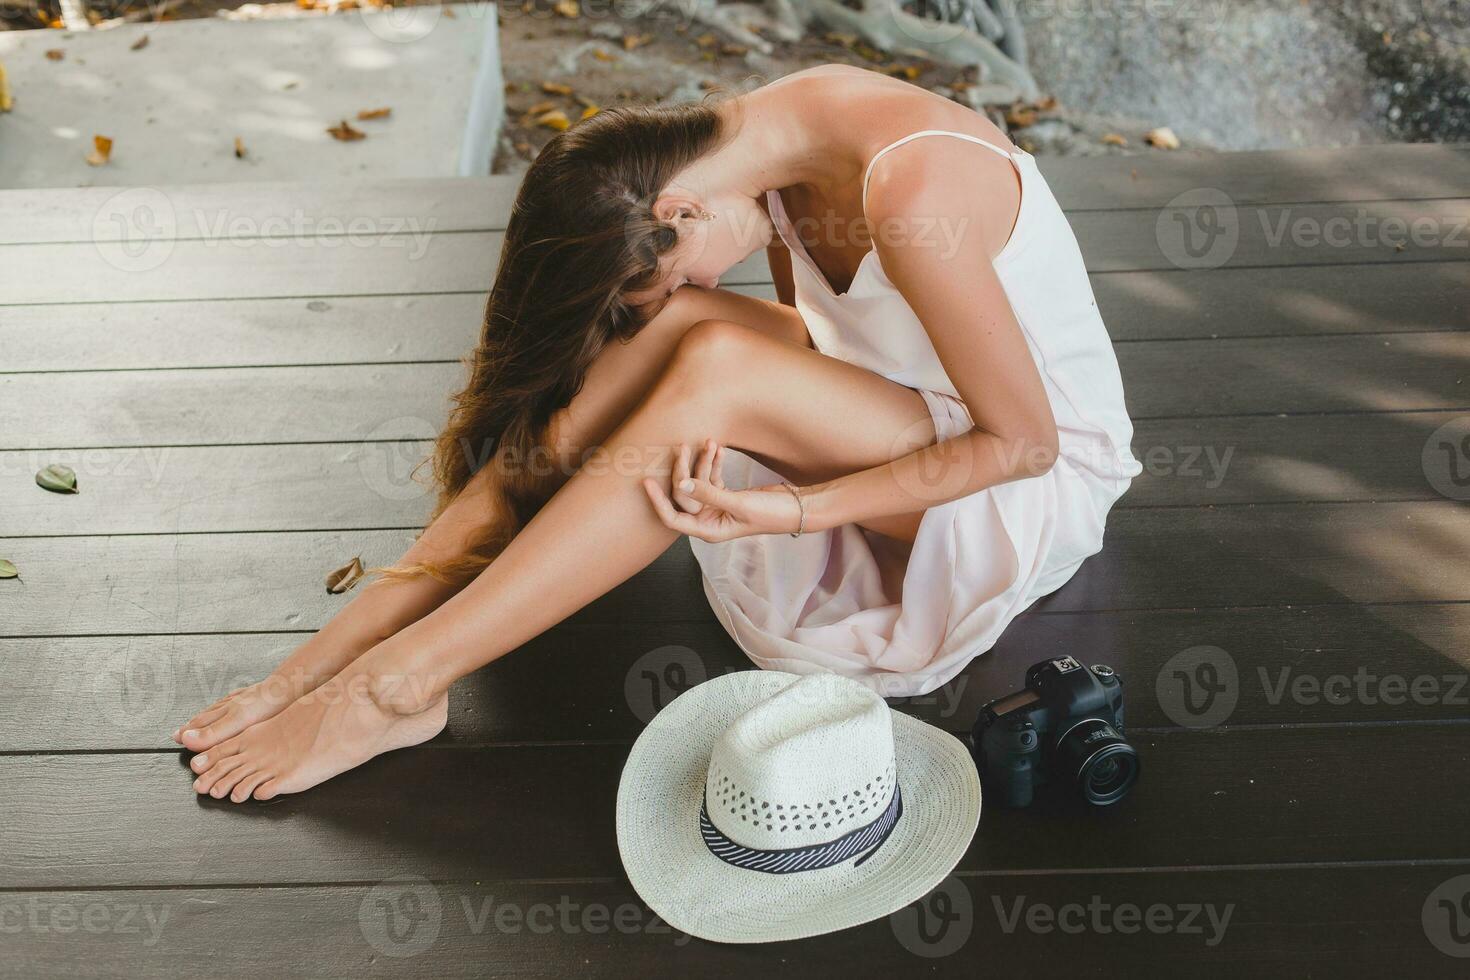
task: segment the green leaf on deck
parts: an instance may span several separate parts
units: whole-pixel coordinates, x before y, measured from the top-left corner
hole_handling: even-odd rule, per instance
[[[0,580],[19,578],[19,573],[17,568],[11,561],[0,559]]]
[[[36,483],[43,488],[52,492],[64,494],[78,494],[77,477],[74,471],[68,467],[60,464],[53,464],[47,466],[38,472],[36,476]]]

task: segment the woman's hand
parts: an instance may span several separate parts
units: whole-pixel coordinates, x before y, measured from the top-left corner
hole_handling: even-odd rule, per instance
[[[801,509],[794,495],[783,484],[733,491],[725,488],[720,472],[724,449],[711,440],[705,444],[691,472],[689,446],[680,446],[674,462],[670,494],[653,478],[644,478],[643,485],[660,519],[672,530],[708,542],[720,542],[751,535],[796,532],[801,519]]]

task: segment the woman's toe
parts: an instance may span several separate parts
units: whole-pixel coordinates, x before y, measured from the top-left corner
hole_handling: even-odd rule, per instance
[[[269,778],[269,774],[263,771],[256,771],[236,784],[230,795],[231,800],[236,803],[242,803],[251,798],[252,793]]]
[[[208,722],[192,723],[182,731],[179,742],[192,751],[201,752],[213,748],[221,742],[238,734],[245,726],[238,724],[230,708],[224,708]]]
[[[267,780],[256,788],[253,795],[256,800],[263,801],[268,800],[277,795],[279,780],[273,778]]]
[[[243,757],[236,755],[219,760],[196,779],[194,784],[197,792],[204,793],[209,791],[220,779],[243,763]]]
[[[217,799],[221,799],[228,795],[239,782],[256,771],[253,763],[246,762],[224,774],[214,785],[210,790],[210,795]]]

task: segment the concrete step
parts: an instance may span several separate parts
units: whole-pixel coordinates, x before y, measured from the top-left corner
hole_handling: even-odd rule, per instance
[[[448,15],[442,7],[416,7],[253,21],[210,19],[120,26],[114,29],[72,33],[53,30],[0,32],[0,58],[8,72],[15,104],[12,112],[0,116],[0,188],[146,185],[373,177],[442,177],[487,174],[505,110],[494,5],[463,5]],[[96,168],[87,164],[95,133],[115,140],[110,163]],[[336,140],[325,130],[345,118],[367,138],[349,142]],[[358,122],[358,111],[391,107],[388,118]],[[246,150],[242,159],[234,153],[237,136]],[[48,50],[64,52],[60,61],[47,56]]]

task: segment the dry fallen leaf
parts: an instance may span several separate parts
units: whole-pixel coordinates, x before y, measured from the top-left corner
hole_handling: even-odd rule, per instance
[[[130,50],[137,51],[146,47],[149,43],[151,35],[145,34],[141,36],[130,46]]]
[[[536,120],[538,125],[559,131],[564,131],[570,127],[570,121],[564,112],[559,109],[554,109],[539,116]]]
[[[1144,140],[1151,145],[1161,149],[1170,150],[1179,149],[1182,143],[1170,127],[1160,127],[1145,133]]]
[[[364,575],[364,568],[360,556],[354,558],[347,564],[329,574],[326,579],[327,593],[334,595],[340,595],[355,587]]]
[[[1118,133],[1107,133],[1102,136],[1100,141],[1104,144],[1122,147],[1125,147],[1129,144],[1127,138]]]
[[[547,81],[541,81],[541,90],[548,94],[568,96],[572,94],[573,90],[572,86],[562,83]]]
[[[558,0],[553,8],[557,14],[563,17],[571,19],[577,19],[580,15],[580,9],[578,0]]]
[[[1036,108],[1043,112],[1049,112],[1055,110],[1058,105],[1058,99],[1054,96],[1046,96],[1036,103]]]
[[[525,114],[529,116],[539,116],[558,107],[554,101],[542,101],[536,103],[525,110]]]
[[[45,51],[45,56],[48,60],[55,61],[62,61],[65,57],[65,51],[61,49],[49,49]]]
[[[70,468],[61,464],[52,464],[43,468],[37,473],[35,478],[37,485],[51,492],[62,494],[75,494],[79,492],[76,473]]]
[[[88,164],[94,166],[103,166],[109,162],[113,144],[112,138],[94,134],[94,150],[85,158]]]
[[[389,117],[392,111],[390,106],[375,109],[358,111],[357,118],[360,121],[366,121],[382,119]]]
[[[595,59],[605,62],[612,62],[616,61],[616,57],[609,52],[600,48],[595,48],[591,52]]]
[[[20,576],[17,567],[9,560],[0,559],[0,580],[11,579],[16,579]]]
[[[365,139],[367,134],[352,127],[344,118],[338,125],[327,128],[327,132],[337,140],[347,142]]]
[[[0,66],[0,112],[10,112],[13,107],[13,100],[11,95],[7,76],[2,64]]]
[[[234,139],[234,154],[237,159],[244,159],[247,154],[242,138],[237,135]]]
[[[695,38],[695,43],[701,48],[706,49],[711,48],[717,43],[718,39],[713,33],[705,33]]]
[[[593,105],[587,105],[579,118],[579,121],[585,120],[594,116],[600,111],[598,106]]]
[[[651,34],[626,34],[621,39],[622,45],[625,51],[631,51],[638,47],[642,46],[651,42],[655,37]]]
[[[1036,123],[1038,116],[1036,110],[1018,103],[1006,110],[1004,119],[1009,127],[1018,129],[1030,127]]]

